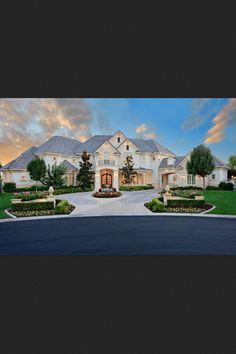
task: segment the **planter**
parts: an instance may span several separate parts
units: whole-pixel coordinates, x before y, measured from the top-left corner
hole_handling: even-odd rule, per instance
[[[12,204],[19,203],[21,203],[21,199],[13,199],[11,200]]]

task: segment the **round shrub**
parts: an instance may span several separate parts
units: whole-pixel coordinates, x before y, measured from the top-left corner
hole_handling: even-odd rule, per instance
[[[64,201],[60,201],[57,205],[55,209],[55,213],[58,214],[68,214],[70,207],[70,205],[68,201],[66,200],[62,200]]]
[[[233,183],[229,182],[220,182],[219,187],[221,189],[229,191],[233,191],[234,187]]]
[[[157,198],[153,198],[155,199],[151,199],[153,200],[147,204],[149,205],[147,205],[149,209],[153,212],[163,212],[165,211],[165,207],[163,203]]]

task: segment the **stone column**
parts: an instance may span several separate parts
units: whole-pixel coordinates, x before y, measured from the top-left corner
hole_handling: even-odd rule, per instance
[[[95,189],[97,192],[100,187],[101,189],[100,176],[100,172],[99,170],[95,170]]]
[[[119,174],[118,170],[114,170],[113,173],[113,188],[116,188],[117,192],[119,189]]]

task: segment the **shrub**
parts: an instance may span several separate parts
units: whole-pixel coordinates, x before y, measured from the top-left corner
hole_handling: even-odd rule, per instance
[[[70,207],[70,205],[68,201],[66,200],[62,200],[64,201],[60,201],[57,205],[55,209],[55,213],[58,214],[68,214]]]
[[[234,187],[233,183],[229,182],[220,182],[219,187],[220,189],[224,190],[233,191]]]
[[[176,187],[172,187],[169,189],[174,190],[203,190],[203,189],[202,187],[192,186],[180,186]]]
[[[220,190],[220,188],[216,186],[208,186],[207,185],[206,190]]]
[[[35,186],[27,187],[16,188],[15,192],[21,192],[36,191],[36,186],[34,185]],[[37,191],[48,191],[49,188],[46,186],[42,185],[38,185],[37,187]]]
[[[187,199],[185,200],[178,199],[174,200],[175,199],[171,199],[167,200],[167,206],[170,207],[176,207],[187,208],[198,207],[200,208],[204,206],[205,202],[204,200]]]
[[[165,210],[164,204],[157,198],[153,198],[155,199],[151,199],[153,200],[147,204],[148,208],[153,212],[164,212]]]
[[[10,182],[6,182],[8,183],[4,183],[3,190],[5,193],[11,193],[15,192],[16,188],[16,183]]]
[[[14,198],[21,199],[23,201],[28,201],[32,200],[41,199],[46,197],[48,193],[46,192],[24,192],[22,193],[14,193]]]
[[[149,184],[150,185],[137,186],[139,185],[135,186],[121,186],[118,188],[122,191],[132,191],[147,190],[155,188],[153,186]]]
[[[171,194],[174,196],[178,196],[178,197],[194,199],[196,195],[197,196],[203,195],[203,191],[201,190],[196,189],[194,190],[177,190],[171,191]]]
[[[81,192],[84,191],[80,188],[82,187],[72,187],[68,188],[58,189],[53,192],[54,195],[66,194],[73,193]]]
[[[40,202],[20,203],[16,203],[12,204],[12,210],[15,211],[20,211],[43,210],[52,210],[54,207],[54,203],[51,201],[47,201],[45,202]]]

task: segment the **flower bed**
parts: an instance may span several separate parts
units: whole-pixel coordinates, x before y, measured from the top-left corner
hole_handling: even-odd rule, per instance
[[[113,198],[120,197],[122,194],[119,192],[109,191],[111,192],[107,191],[105,192],[97,192],[93,194],[94,197],[99,198]]]
[[[56,208],[52,208],[54,207],[54,203],[52,202],[42,202],[24,203],[14,204],[11,209],[7,210],[12,214],[17,217],[24,217],[39,216],[58,215],[62,215],[69,214],[73,211],[75,207],[74,206],[70,204],[66,200],[60,201],[62,200],[56,200]]]
[[[27,201],[39,199],[46,198],[48,196],[48,192],[23,192],[19,193],[14,193],[14,199],[21,199],[21,201]]]
[[[201,213],[212,208],[212,205],[210,204],[205,203],[204,200],[196,200],[192,199],[184,200],[168,200],[168,205],[164,206],[163,202],[159,198],[155,198],[150,202],[143,205],[153,212],[176,213]]]

